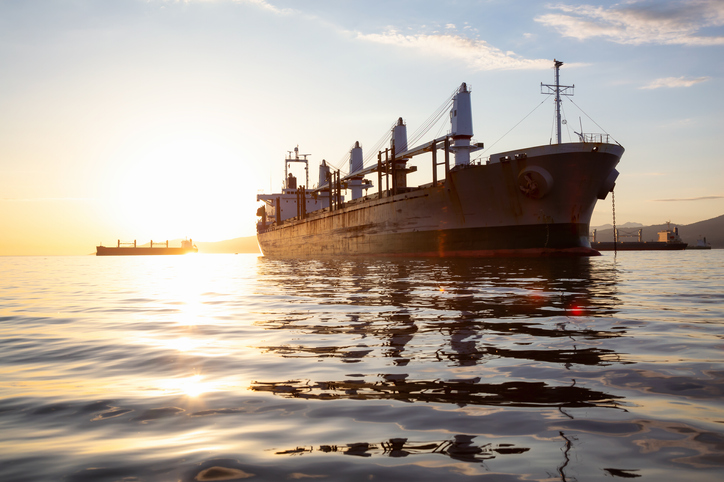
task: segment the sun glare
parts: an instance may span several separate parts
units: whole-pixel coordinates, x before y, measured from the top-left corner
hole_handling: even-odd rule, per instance
[[[133,232],[132,236],[148,236],[155,241],[188,237],[196,240],[213,241],[228,239],[245,235],[240,220],[240,209],[247,209],[253,213],[253,205],[245,207],[256,193],[254,172],[245,172],[245,162],[233,148],[215,140],[190,137],[169,139],[129,154],[129,158],[123,160],[123,165],[114,167],[118,176],[113,183],[116,192],[114,198],[118,221],[124,226],[126,232]]]

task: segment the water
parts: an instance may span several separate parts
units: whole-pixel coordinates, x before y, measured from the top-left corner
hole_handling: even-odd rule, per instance
[[[535,480],[590,481],[623,478],[712,481],[724,479],[724,250],[671,252],[627,252],[580,260],[404,260],[276,261],[249,255],[193,255],[178,257],[0,257],[0,481],[102,481],[339,480]]]

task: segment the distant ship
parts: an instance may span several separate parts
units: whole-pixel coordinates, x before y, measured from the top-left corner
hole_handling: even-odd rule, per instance
[[[115,256],[138,255],[178,255],[190,253],[198,253],[197,247],[193,244],[192,240],[181,240],[181,247],[169,247],[169,242],[154,245],[153,241],[150,242],[150,246],[137,246],[136,241],[132,243],[121,243],[119,239],[116,247],[106,247],[101,245],[96,247],[96,256]]]
[[[594,241],[590,243],[592,247],[601,251],[611,251],[666,250],[681,250],[686,249],[688,244],[683,242],[679,236],[678,227],[671,229],[670,223],[667,223],[667,229],[658,232],[658,241],[642,241],[642,229],[638,229],[638,241],[632,241],[602,242],[596,240],[594,231]],[[620,234],[617,229],[615,238],[619,239]]]
[[[377,256],[405,257],[576,256],[600,255],[591,246],[588,237],[590,218],[598,199],[605,199],[614,188],[618,173],[615,168],[625,149],[617,143],[609,143],[609,134],[578,134],[579,142],[561,143],[561,95],[572,95],[573,86],[559,85],[560,61],[554,61],[555,85],[540,84],[546,93],[554,95],[557,126],[557,143],[497,153],[484,160],[471,161],[471,153],[484,147],[473,140],[471,93],[464,82],[438,112],[441,117],[449,109],[451,124],[449,133],[415,147],[409,146],[405,122],[400,118],[390,130],[390,147],[377,152],[377,161],[364,168],[362,150],[358,142],[350,151],[349,175],[342,177],[339,171],[333,172],[323,159],[319,171],[319,185],[309,190],[308,154],[300,154],[297,148],[285,158],[285,182],[281,193],[257,195],[257,200],[265,202],[258,210],[257,239],[263,255],[272,257]],[[425,153],[431,153],[432,183],[408,187],[407,176],[418,168],[409,164],[413,157]],[[306,185],[297,187],[297,179],[287,170],[292,163],[305,163]],[[375,177],[378,192],[365,196]],[[351,192],[351,200],[345,201],[342,190]],[[438,179],[438,166],[444,167],[444,176]],[[450,153],[454,154],[454,165],[450,166]]]
[[[697,239],[696,244],[692,245],[688,245],[686,249],[690,249],[707,250],[711,249],[711,245],[707,242],[706,237],[705,237]]]

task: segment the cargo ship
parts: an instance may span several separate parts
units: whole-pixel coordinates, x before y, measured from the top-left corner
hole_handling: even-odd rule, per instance
[[[117,246],[107,247],[101,245],[96,247],[96,256],[116,256],[139,255],[180,255],[190,253],[197,253],[198,251],[192,240],[181,240],[181,247],[169,247],[169,241],[160,244],[150,241],[149,246],[138,246],[135,240],[131,243],[122,243],[118,239]]]
[[[484,146],[473,140],[471,92],[463,82],[438,112],[450,115],[450,129],[447,134],[416,146],[409,146],[405,122],[400,117],[389,130],[390,146],[376,152],[376,159],[364,166],[362,149],[357,141],[349,152],[349,174],[344,176],[322,161],[319,170],[319,184],[309,189],[308,154],[299,154],[298,147],[285,158],[285,177],[282,192],[256,195],[264,204],[258,209],[257,238],[262,255],[273,257],[339,257],[362,256],[419,257],[564,256],[592,256],[601,254],[591,247],[588,235],[590,219],[598,199],[605,199],[614,188],[618,173],[615,168],[625,149],[609,139],[609,134],[578,134],[578,142],[561,143],[561,96],[573,94],[573,86],[561,86],[559,69],[564,62],[554,61],[555,84],[541,84],[542,93],[555,96],[556,142],[498,153],[471,161],[471,154]],[[407,176],[424,164],[431,172],[432,182],[415,186],[408,185]],[[297,187],[297,179],[288,169],[294,163],[304,163],[307,184]],[[427,159],[412,166],[412,159],[427,153]],[[376,190],[368,195],[376,180]],[[351,195],[346,200],[343,191]]]
[[[597,240],[595,230],[591,246],[595,249],[602,251],[628,251],[669,250],[683,250],[687,248],[688,244],[683,242],[679,234],[678,227],[671,228],[670,223],[667,223],[667,229],[658,232],[658,241],[643,241],[643,229],[638,229],[636,241],[631,241],[621,240],[622,236],[620,230],[615,230],[615,235],[616,241],[605,242]]]

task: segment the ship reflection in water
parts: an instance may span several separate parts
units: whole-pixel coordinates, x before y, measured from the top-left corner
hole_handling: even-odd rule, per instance
[[[596,346],[598,341],[621,337],[624,329],[576,322],[576,317],[615,314],[615,280],[602,277],[595,284],[591,282],[591,266],[587,260],[511,260],[504,264],[455,260],[437,263],[434,277],[416,269],[415,264],[321,263],[303,276],[286,278],[275,288],[332,304],[348,296],[350,313],[326,313],[322,305],[321,317],[293,316],[265,323],[264,328],[305,334],[322,345],[285,344],[260,348],[286,358],[337,358],[343,363],[360,363],[364,358],[386,357],[396,367],[427,363],[473,368],[460,373],[485,373],[486,377],[419,379],[405,372],[348,375],[344,380],[312,380],[256,381],[252,390],[272,392],[284,397],[321,400],[338,399],[374,400],[391,399],[409,402],[453,403],[460,406],[471,405],[562,407],[616,407],[619,396],[577,385],[573,378],[565,383],[526,379],[493,381],[490,377],[501,370],[532,362],[569,369],[574,366],[607,366],[622,359],[613,349]],[[383,311],[355,312],[355,305],[384,307]],[[288,262],[290,272],[299,272],[294,262]],[[335,344],[335,337],[351,343],[344,345]],[[418,268],[429,267],[424,261]],[[261,260],[276,265],[281,262]]]
[[[515,447],[511,444],[501,444],[497,445],[487,444],[479,446],[474,443],[476,437],[465,435],[457,435],[451,440],[447,440],[431,442],[412,442],[405,438],[393,439],[377,444],[365,443],[352,443],[341,446],[333,445],[322,445],[315,450],[323,453],[339,453],[352,456],[369,457],[373,455],[380,455],[392,457],[405,457],[417,454],[438,454],[466,462],[482,462],[487,459],[493,459],[496,455],[509,454],[521,454],[531,449]],[[314,448],[298,448],[277,452],[276,455],[296,455],[315,452]]]
[[[613,400],[620,397],[572,385],[568,387],[548,386],[543,382],[512,382],[497,384],[488,384],[480,383],[480,379],[439,381],[406,381],[404,376],[384,375],[385,381],[373,383],[361,381],[324,382],[292,381],[281,383],[257,383],[252,388],[256,390],[273,392],[287,397],[309,399],[329,399],[346,398],[360,400],[392,399],[409,402],[453,403],[462,406],[473,404],[516,406],[599,407],[615,407]]]
[[[9,275],[22,264],[26,278],[14,273],[24,291],[0,285],[0,299],[16,300],[0,309],[0,329],[6,340],[0,353],[0,434],[0,479],[5,480],[146,481],[293,480],[311,478],[330,480],[522,480],[601,481],[622,478],[677,480],[719,481],[724,474],[724,366],[720,354],[724,333],[724,255],[712,252],[636,253],[574,259],[426,259],[282,260],[251,256],[135,257],[103,258],[109,270],[96,270],[95,257],[0,260]],[[70,273],[83,283],[66,283],[61,275],[33,282],[34,273]],[[123,280],[124,290],[108,290],[115,280]]]

